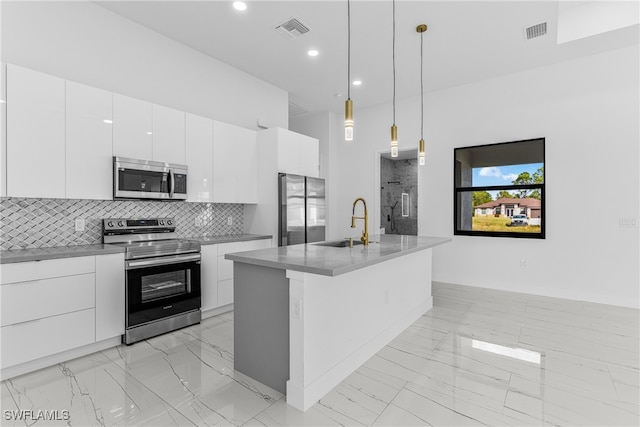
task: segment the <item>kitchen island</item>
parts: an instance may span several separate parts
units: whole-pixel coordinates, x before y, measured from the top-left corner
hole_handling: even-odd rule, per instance
[[[432,248],[452,240],[448,238],[394,235],[372,236],[370,244],[339,247],[343,242],[314,243],[228,254],[224,258],[234,261],[234,368],[239,371],[287,395],[287,403],[303,411],[307,409],[432,307],[431,282]]]

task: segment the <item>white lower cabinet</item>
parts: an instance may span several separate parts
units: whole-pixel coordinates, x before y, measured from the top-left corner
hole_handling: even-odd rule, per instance
[[[1,336],[1,366],[5,378],[5,369],[33,362],[42,363],[49,356],[87,346],[106,339],[119,337],[124,331],[124,253],[6,264],[2,265],[2,274],[0,280]]]
[[[95,311],[94,308],[80,311],[58,315],[2,327],[2,368],[9,367],[92,343],[95,341]]]
[[[218,287],[217,272],[218,268],[217,245],[213,244],[214,245],[203,245],[201,248],[201,310],[204,312],[218,307]]]
[[[235,242],[223,243],[218,245],[218,282],[217,286],[218,294],[218,305],[223,306],[233,303],[233,261],[227,260],[223,257],[228,253],[232,253],[269,248],[271,247],[271,239],[262,239],[258,240]]]
[[[95,273],[90,273],[65,277],[61,277],[17,283],[13,283],[2,286],[1,292],[2,300],[1,304],[2,308],[1,318],[2,326],[16,324],[70,312],[93,308],[95,304]]]
[[[227,305],[233,303],[233,279],[229,279],[227,280],[223,280],[218,283],[218,297],[220,306]]]
[[[96,342],[124,334],[125,328],[125,288],[124,253],[96,256],[95,290],[96,296],[95,302],[96,314]]]

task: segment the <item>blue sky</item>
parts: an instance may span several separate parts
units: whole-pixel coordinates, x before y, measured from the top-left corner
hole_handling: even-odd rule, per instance
[[[526,171],[532,176],[543,164],[541,163],[534,163],[536,164],[513,165],[492,167],[474,168],[472,172],[472,182],[473,186],[511,185],[513,180],[521,173]]]
[[[533,164],[513,165],[493,167],[475,168],[472,171],[472,186],[511,185],[513,180],[522,172],[529,172],[531,176],[544,164],[540,163]],[[490,191],[491,196],[495,201],[498,192],[496,191]]]

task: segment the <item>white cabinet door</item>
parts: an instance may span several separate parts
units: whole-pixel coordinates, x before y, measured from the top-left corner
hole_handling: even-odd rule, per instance
[[[300,174],[303,175],[313,177],[319,177],[319,142],[317,139],[304,136],[301,135],[299,146],[299,160]]]
[[[140,100],[118,94],[113,94],[113,155],[123,157],[147,160],[152,159],[153,147],[153,104]]]
[[[218,293],[218,306],[224,306],[233,303],[233,261],[225,259],[224,255],[228,253],[234,253],[267,248],[271,247],[271,239],[260,239],[248,241],[232,242],[219,244],[217,253],[218,257],[217,285]]]
[[[189,169],[188,196],[188,201],[197,202],[209,202],[213,201],[213,196],[212,192],[213,184],[213,120],[188,113],[186,115],[186,163]]]
[[[213,129],[213,201],[220,203],[257,203],[257,133],[252,130],[220,122],[214,120]]]
[[[100,199],[104,200],[112,198],[112,113],[113,105],[111,92],[72,82],[67,80],[66,85],[66,197],[73,199]]]
[[[185,164],[185,114],[184,112],[157,105],[153,105],[153,151],[152,160],[170,163],[181,164]]]
[[[218,280],[217,276],[218,262],[217,245],[203,245],[201,249],[201,301],[202,311],[209,310],[218,307]]]
[[[257,133],[253,130],[242,128],[237,128],[236,169],[236,201],[239,203],[257,203],[257,185],[258,175],[257,171],[258,165],[257,142]]]
[[[95,331],[96,341],[100,341],[106,339],[116,337],[124,334],[125,326],[125,272],[124,253],[117,254],[101,255],[95,257],[96,266],[95,279]]]
[[[65,198],[65,81],[59,78],[9,64],[7,71],[7,195],[15,197],[32,197]]]
[[[299,159],[300,152],[299,145],[298,134],[289,131],[284,129],[278,129],[278,171],[283,173],[294,174],[300,174]]]
[[[236,168],[236,151],[238,147],[235,140],[234,126],[214,120],[213,128],[213,201],[219,203],[236,203],[236,181],[237,177]]]
[[[32,322],[26,322],[3,327],[1,334],[2,338],[1,353],[1,367],[4,368],[93,343],[95,339],[95,321],[94,308],[36,320]]]
[[[233,293],[233,279],[229,279],[218,282],[218,302],[219,306],[224,306],[230,304],[234,302]]]
[[[0,113],[1,129],[6,130],[6,64],[2,61],[0,64]],[[6,188],[6,131],[1,131],[0,136],[1,141],[0,146],[0,197],[4,197],[7,195]]]
[[[277,129],[278,165],[278,171],[284,173],[294,174],[315,177],[319,177],[319,141],[314,138],[284,129]]]

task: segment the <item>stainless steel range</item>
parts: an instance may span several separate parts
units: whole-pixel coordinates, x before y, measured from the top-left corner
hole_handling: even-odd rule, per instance
[[[123,246],[125,250],[126,292],[126,327],[122,342],[129,344],[154,336],[201,322],[201,268],[200,242],[176,239],[175,220],[171,218],[132,219],[112,218],[103,220],[103,243]]]

